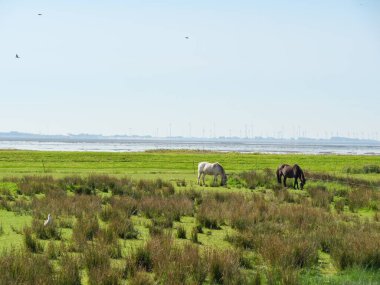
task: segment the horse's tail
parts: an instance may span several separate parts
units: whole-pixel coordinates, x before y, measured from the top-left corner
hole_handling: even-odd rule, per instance
[[[281,167],[280,165],[277,169],[276,174],[278,182],[279,183],[281,183]]]

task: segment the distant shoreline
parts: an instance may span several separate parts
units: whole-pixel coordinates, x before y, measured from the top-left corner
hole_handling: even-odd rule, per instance
[[[156,141],[193,142],[212,143],[216,142],[221,143],[266,143],[279,144],[290,143],[294,144],[339,145],[371,145],[380,146],[380,141],[372,139],[364,139],[344,137],[316,138],[305,137],[287,138],[263,137],[259,136],[251,137],[238,137],[234,136],[230,137],[184,137],[180,136],[162,137],[156,137],[148,135],[115,135],[87,134],[50,135],[44,134],[39,134],[16,132],[0,132],[0,141],[29,141],[52,142],[108,142],[112,143],[121,142],[143,142]]]

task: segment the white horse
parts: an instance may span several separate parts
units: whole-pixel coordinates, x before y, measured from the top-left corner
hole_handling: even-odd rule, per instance
[[[221,175],[221,186],[226,185],[227,181],[227,176],[224,170],[224,169],[218,162],[214,163],[204,162],[200,162],[198,165],[198,185],[200,185],[200,180],[202,175],[203,175],[202,179],[203,183],[204,186],[205,184],[205,175],[213,175],[214,177],[213,184],[217,183],[218,174],[219,175]]]

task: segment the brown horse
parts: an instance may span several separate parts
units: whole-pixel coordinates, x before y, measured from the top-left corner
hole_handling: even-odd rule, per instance
[[[287,187],[286,183],[286,179],[289,178],[295,178],[293,187],[299,189],[298,181],[298,177],[301,181],[300,185],[301,191],[306,183],[306,180],[303,172],[299,165],[295,164],[293,167],[287,164],[284,164],[279,166],[276,172],[278,183],[281,183],[281,179],[282,175],[284,177],[283,182],[284,186]]]

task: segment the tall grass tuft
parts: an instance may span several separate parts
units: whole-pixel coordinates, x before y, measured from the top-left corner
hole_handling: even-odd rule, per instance
[[[328,210],[330,209],[330,204],[333,200],[333,195],[328,191],[326,187],[322,185],[317,185],[319,186],[312,186],[308,187],[308,191],[312,200],[312,205],[316,207],[319,207],[324,208]]]
[[[124,214],[125,215],[115,215],[110,224],[110,230],[114,231],[118,236],[119,238],[124,239],[136,239],[138,235],[138,231],[135,229],[133,224],[130,218]]]
[[[24,243],[26,247],[30,252],[37,253],[42,253],[43,251],[43,247],[41,243],[39,242],[37,238],[36,238],[32,235],[32,231],[30,228],[26,227],[23,232],[24,232]]]
[[[241,274],[239,270],[239,257],[236,252],[230,251],[218,251],[212,250],[206,252],[206,258],[208,266],[208,270],[209,276],[211,281],[217,284],[234,284],[239,283],[240,277],[241,279]]]
[[[355,267],[359,267],[378,270],[380,269],[380,239],[379,228],[374,225],[369,225],[362,227],[359,231],[359,228],[353,228],[340,231],[338,243],[331,247],[331,255],[335,261],[339,268],[343,269]]]
[[[111,264],[107,248],[99,244],[93,244],[86,247],[83,253],[83,257],[84,263],[88,271],[89,281],[90,284],[119,284],[119,280],[121,275],[118,269],[111,268]]]
[[[81,283],[81,279],[80,272],[79,263],[78,259],[69,255],[65,254],[66,255],[63,255],[60,261],[60,267],[57,273],[57,276],[55,281],[57,285],[64,285],[68,284],[75,285],[80,285]]]
[[[21,252],[16,250],[12,250],[4,253],[0,257],[0,284],[55,284],[53,277],[54,275],[53,268],[48,259],[43,255],[38,255],[32,254],[28,252]]]
[[[87,243],[87,241],[93,240],[99,230],[99,223],[96,215],[83,215],[78,218],[78,219],[76,223],[73,228],[73,232],[72,237],[74,241],[78,251],[79,251],[83,250]]]
[[[334,206],[335,210],[339,213],[342,213],[344,210],[345,203],[345,199],[338,199],[340,200],[336,200],[334,204]]]
[[[174,244],[173,240],[170,234],[166,234],[154,237],[148,242],[146,247],[151,253],[153,265],[153,271],[162,284],[202,284],[206,278],[206,267],[203,259],[199,253],[197,247],[192,245],[186,245],[182,248]]]
[[[18,193],[21,194],[28,196],[35,196],[33,195],[38,194],[42,193],[46,194],[51,191],[55,191],[59,189],[56,182],[52,176],[25,176],[18,180],[17,179],[18,189],[19,187]]]
[[[198,229],[197,227],[193,227],[191,233],[191,241],[194,243],[199,243],[198,236]]]
[[[370,202],[373,196],[374,195],[373,190],[363,187],[359,187],[354,189],[348,193],[347,201],[350,211],[355,212],[360,208],[370,206]]]
[[[53,241],[51,241],[47,244],[45,252],[46,256],[50,259],[52,259],[57,260],[60,255],[61,254],[59,250]]]
[[[177,238],[182,239],[186,239],[186,231],[184,227],[182,226],[178,226],[177,229]]]
[[[139,271],[130,279],[129,284],[132,285],[152,285],[156,284],[151,276],[147,273],[143,271]]]

